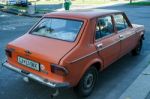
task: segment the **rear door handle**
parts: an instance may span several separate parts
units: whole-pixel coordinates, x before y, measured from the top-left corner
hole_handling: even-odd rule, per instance
[[[124,35],[119,35],[119,38],[124,38]]]
[[[101,43],[96,45],[98,49],[99,48],[102,48],[103,46],[103,44]]]

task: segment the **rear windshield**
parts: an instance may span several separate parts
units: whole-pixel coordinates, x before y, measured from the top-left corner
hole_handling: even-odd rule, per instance
[[[79,33],[83,23],[82,21],[72,20],[66,19],[50,18],[46,18],[42,19],[39,23],[31,32],[31,34],[33,34],[46,37],[57,39],[68,41],[75,41],[76,38],[78,34]]]

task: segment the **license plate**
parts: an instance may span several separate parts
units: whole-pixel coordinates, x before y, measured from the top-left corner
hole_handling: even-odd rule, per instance
[[[33,69],[39,71],[40,69],[40,64],[31,60],[24,58],[19,56],[18,59],[18,63],[19,63],[25,66]]]

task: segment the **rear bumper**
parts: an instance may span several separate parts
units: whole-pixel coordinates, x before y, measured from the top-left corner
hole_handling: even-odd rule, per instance
[[[53,82],[43,78],[31,73],[25,74],[27,73],[23,73],[23,70],[20,69],[15,67],[16,66],[13,66],[7,62],[4,62],[2,65],[7,68],[21,74],[24,76],[28,77],[40,83],[52,88],[67,88],[71,87],[69,83],[63,82],[65,83],[61,83]]]

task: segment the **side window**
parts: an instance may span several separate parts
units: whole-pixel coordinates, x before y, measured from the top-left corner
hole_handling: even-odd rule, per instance
[[[125,29],[129,27],[127,22],[125,18],[124,18],[122,14],[116,14],[118,15],[114,15],[114,17],[115,25],[118,31]]]
[[[114,30],[111,16],[107,16],[105,17],[100,18],[97,20],[96,31],[96,39],[98,39],[111,34],[115,31]]]

